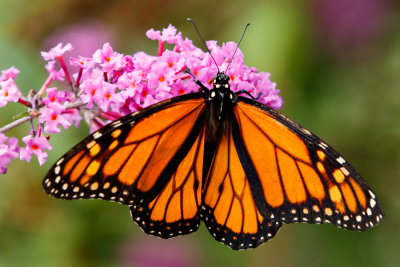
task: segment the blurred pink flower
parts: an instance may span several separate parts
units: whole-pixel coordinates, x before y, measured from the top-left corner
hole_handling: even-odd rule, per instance
[[[18,75],[20,71],[16,68],[13,66],[6,70],[2,70],[1,73],[0,78],[0,82],[5,81],[11,78],[13,80],[15,80]]]
[[[39,118],[39,122],[41,123],[45,123],[44,131],[48,133],[60,133],[61,131],[59,127],[60,125],[64,127],[64,129],[68,129],[71,125],[71,124],[63,115],[63,111],[65,110],[64,106],[61,105],[62,109],[61,107],[60,109],[58,104],[57,107],[53,104],[52,105],[51,103],[50,108],[44,108],[41,113],[42,113],[40,117]]]
[[[150,39],[152,40],[165,41],[168,43],[172,43],[176,42],[177,38],[176,33],[177,31],[175,27],[170,24],[168,27],[163,29],[162,32],[158,30],[151,29],[146,32],[146,36]]]
[[[62,102],[67,101],[71,101],[72,99],[72,93],[70,92],[62,91],[58,91],[56,87],[47,88],[46,93],[47,91],[47,93],[46,97],[42,100],[44,104],[48,107],[50,107],[50,104],[54,105],[55,104],[62,106]]]
[[[63,70],[63,69],[56,70],[56,61],[54,60],[50,60],[45,66],[45,67],[48,71],[51,76],[52,79],[55,80],[64,81],[64,78],[65,74]]]
[[[123,58],[123,55],[118,53],[114,52],[110,44],[108,42],[104,44],[102,49],[98,49],[93,55],[93,58],[94,62],[99,63],[102,67],[105,73],[106,72],[110,72],[110,71],[122,68],[125,64],[125,62]]]
[[[0,83],[0,107],[4,106],[9,102],[17,102],[20,96],[22,95],[12,78],[9,78],[8,80],[1,82]]]
[[[73,47],[72,47],[71,43],[69,43],[64,46],[62,46],[62,43],[59,43],[58,45],[50,49],[49,52],[46,52],[42,51],[41,54],[44,60],[48,61],[56,59],[57,57],[61,57],[65,52],[72,51]]]
[[[199,257],[199,252],[196,251],[196,248],[190,240],[183,238],[177,238],[165,240],[156,238],[152,236],[144,236],[139,239],[136,235],[135,238],[126,242],[121,248],[120,257],[120,262],[121,266],[127,266],[153,267],[157,266],[168,267],[192,267],[201,266],[201,260]]]
[[[33,153],[36,157],[37,157],[40,165],[44,164],[47,158],[47,153],[43,151],[46,150],[51,150],[52,148],[48,141],[46,137],[42,136],[38,137],[38,136],[33,137],[31,136],[26,136],[22,139],[25,143],[27,147],[21,147],[20,150],[20,159],[23,160],[30,162]]]
[[[384,37],[385,30],[389,27],[391,9],[389,0],[337,0],[335,1],[314,1],[314,24],[318,27],[321,40],[334,56],[338,56],[342,58],[356,54],[371,48]]]
[[[71,57],[70,60],[70,64],[73,66],[77,66],[82,68],[85,69],[93,68],[95,63],[92,58],[85,57],[81,56],[78,56],[78,58]]]
[[[18,139],[14,137],[9,138],[2,133],[0,133],[0,174],[2,174],[6,173],[7,169],[7,165],[11,162],[11,159],[16,159],[19,155]]]
[[[98,100],[101,94],[103,78],[99,77],[95,79],[88,79],[82,82],[81,86],[80,87],[82,91],[81,100],[86,104],[88,108],[92,108],[94,103]]]
[[[100,22],[95,20],[90,20],[79,23],[70,25],[58,30],[52,34],[44,41],[43,46],[45,48],[49,48],[59,43],[71,43],[74,49],[70,54],[74,57],[82,56],[89,57],[100,47],[107,42],[115,43],[113,35],[107,28],[107,26]]]

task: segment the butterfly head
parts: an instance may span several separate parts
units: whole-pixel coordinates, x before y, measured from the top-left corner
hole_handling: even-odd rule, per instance
[[[222,92],[226,92],[230,90],[229,87],[229,80],[230,80],[229,76],[221,72],[217,72],[219,73],[214,77],[213,82],[213,89]]]

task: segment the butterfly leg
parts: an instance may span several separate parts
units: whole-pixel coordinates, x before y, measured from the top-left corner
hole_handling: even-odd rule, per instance
[[[196,84],[199,85],[204,92],[208,92],[209,90],[208,88],[203,85],[200,81],[196,79],[195,75],[190,72],[191,71],[187,69],[185,70],[184,71],[184,72],[190,75],[193,79]]]
[[[262,94],[261,92],[258,94],[256,98],[254,98],[248,91],[241,89],[243,90],[241,90],[237,92],[236,93],[237,96],[241,94],[245,94],[249,96],[250,98],[251,96],[251,99],[255,100],[259,99]]]

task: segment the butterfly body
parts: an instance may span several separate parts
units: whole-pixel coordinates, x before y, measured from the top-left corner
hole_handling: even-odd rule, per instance
[[[173,98],[126,116],[109,124],[88,137],[68,152],[51,168],[43,182],[43,187],[48,194],[64,199],[97,198],[120,202],[130,206],[133,220],[147,233],[164,238],[185,234],[196,231],[202,220],[214,238],[234,249],[243,249],[256,247],[275,236],[282,224],[299,222],[318,223],[329,222],[339,227],[359,231],[367,229],[382,221],[384,213],[376,196],[354,168],[336,151],[315,135],[278,112],[254,100],[240,96],[244,91],[232,92],[229,87],[229,76],[219,72],[214,79],[213,89],[209,90],[199,82],[195,81],[203,91]]]
[[[218,73],[214,79],[213,85],[213,89],[208,91],[204,91],[206,104],[207,105],[206,112],[206,141],[211,140],[218,140],[222,133],[226,133],[227,129],[231,123],[232,119],[232,112],[233,108],[236,104],[237,100],[237,94],[233,93],[230,89],[229,84],[229,77],[222,73]]]

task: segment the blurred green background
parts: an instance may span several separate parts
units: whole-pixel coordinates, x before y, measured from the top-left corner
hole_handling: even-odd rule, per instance
[[[274,239],[254,250],[234,251],[214,240],[203,226],[194,234],[169,240],[163,240],[145,235],[131,219],[128,207],[100,200],[86,201],[62,201],[48,196],[42,191],[41,182],[48,168],[63,154],[88,133],[87,127],[71,128],[62,135],[53,135],[51,139],[53,147],[46,165],[39,167],[35,158],[29,163],[13,160],[6,175],[0,176],[0,266],[244,266],[400,266],[400,118],[400,2],[387,0],[263,1],[250,0],[210,1],[167,0],[145,1],[108,1],[70,0],[56,1],[0,0],[0,70],[14,66],[21,70],[17,83],[23,92],[40,87],[47,74],[40,53],[60,42],[72,42],[76,53],[90,55],[106,41],[110,41],[114,49],[125,54],[132,54],[140,50],[153,54],[157,53],[157,43],[146,38],[145,33],[149,28],[161,29],[170,23],[201,47],[193,27],[185,20],[188,16],[195,20],[204,38],[208,40],[237,41],[246,22],[252,22],[241,46],[246,64],[271,73],[271,79],[277,83],[285,102],[282,112],[323,138],[345,156],[361,173],[378,195],[386,213],[386,219],[377,228],[361,233],[338,229],[328,224],[320,225],[298,224],[285,225]],[[23,111],[17,104],[1,110],[0,126],[10,122],[11,116]],[[25,136],[29,126],[25,125],[6,134]]]

